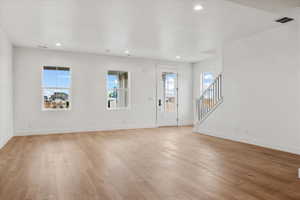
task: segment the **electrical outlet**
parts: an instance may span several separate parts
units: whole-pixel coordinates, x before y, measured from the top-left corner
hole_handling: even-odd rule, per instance
[[[300,180],[300,168],[298,168],[298,177]]]

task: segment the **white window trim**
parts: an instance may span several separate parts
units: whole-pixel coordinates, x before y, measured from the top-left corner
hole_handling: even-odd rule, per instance
[[[64,68],[69,68],[70,74],[70,88],[66,88],[52,87],[43,87],[44,73],[43,74],[44,67],[50,66],[57,67],[64,67],[64,66],[46,65],[45,65],[41,67],[41,110],[44,111],[49,111],[53,112],[60,111],[71,111],[72,107],[72,68],[70,67],[66,67]],[[53,109],[45,108],[44,105],[44,89],[65,89],[69,90],[69,101],[70,103],[69,108],[65,109]]]
[[[106,107],[105,105],[106,109],[106,110],[111,111],[116,111],[127,110],[131,110],[131,72],[126,70],[114,69],[109,69],[111,70],[107,70],[105,76],[106,92],[106,102],[105,100]],[[108,94],[109,90],[107,82],[108,82],[108,72],[110,71],[116,71],[127,72],[128,74],[128,86],[127,90],[128,94],[128,103],[127,107],[110,108],[108,106]]]

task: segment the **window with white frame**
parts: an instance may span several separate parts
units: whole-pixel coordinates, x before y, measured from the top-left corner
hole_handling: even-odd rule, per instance
[[[107,108],[110,109],[117,109],[128,108],[129,104],[129,73],[124,71],[108,71],[107,78]]]
[[[46,66],[43,67],[42,78],[42,93],[43,101],[42,106],[43,110],[69,110],[71,105],[70,101],[71,89],[71,72],[69,67]]]

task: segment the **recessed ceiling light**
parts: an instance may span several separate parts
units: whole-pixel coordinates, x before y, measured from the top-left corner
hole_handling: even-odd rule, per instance
[[[181,59],[181,56],[176,56],[176,59]]]
[[[56,46],[60,47],[61,45],[61,43],[56,43]]]
[[[130,54],[130,51],[128,50],[127,49],[124,53],[128,55]]]
[[[198,4],[194,6],[194,10],[197,11],[203,10],[204,9],[202,5],[200,4]]]

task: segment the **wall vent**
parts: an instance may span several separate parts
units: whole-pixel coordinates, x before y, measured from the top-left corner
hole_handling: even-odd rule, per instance
[[[276,22],[281,23],[285,23],[295,20],[292,18],[286,17],[282,17],[284,18],[281,18],[277,20],[276,21]]]

